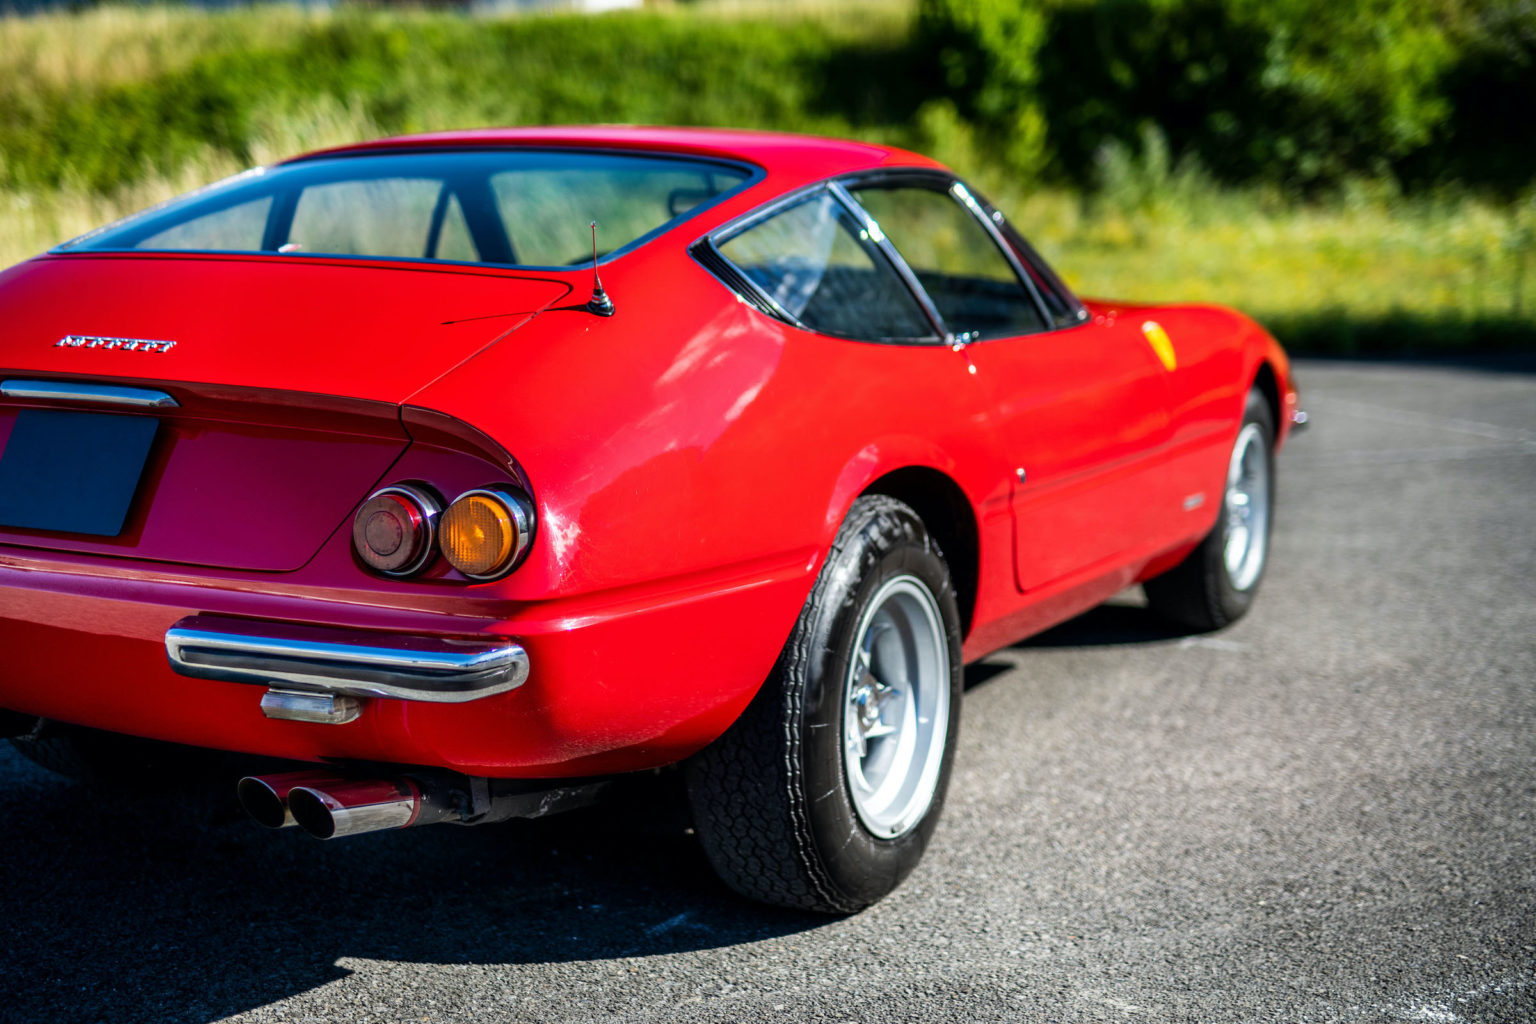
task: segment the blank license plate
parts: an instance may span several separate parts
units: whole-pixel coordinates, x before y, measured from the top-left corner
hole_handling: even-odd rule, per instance
[[[21,409],[0,457],[0,526],[115,537],[121,532],[135,494],[159,423],[150,417],[53,410]]]

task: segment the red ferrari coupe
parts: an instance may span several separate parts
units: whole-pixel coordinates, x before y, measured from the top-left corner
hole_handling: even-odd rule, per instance
[[[327,837],[437,822],[482,823],[580,804],[621,774],[681,764],[701,845],[727,883],[761,901],[831,912],[854,912],[890,892],[914,866],[936,827],[957,743],[963,664],[1072,616],[1139,580],[1153,608],[1196,629],[1218,628],[1246,612],[1264,573],[1272,514],[1274,453],[1303,415],[1282,348],[1254,322],[1224,308],[1084,302],[1070,292],[1003,214],[941,165],[913,153],[863,143],[735,131],[565,127],[404,137],[324,151],[246,173],[85,236],[0,273],[0,720],[23,753],[52,765],[100,760],[126,736],[306,762],[302,770],[242,779],[240,798],[258,820]]]

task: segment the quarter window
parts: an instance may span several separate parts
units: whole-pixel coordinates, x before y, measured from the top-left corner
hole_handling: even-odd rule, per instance
[[[1067,327],[1080,323],[1084,317],[1081,307],[1062,281],[1031,246],[1009,226],[1000,213],[994,212],[992,216],[1006,242],[1013,251],[1016,258],[1029,275],[1055,327]]]
[[[904,286],[876,244],[834,196],[824,191],[775,214],[720,244],[720,252],[783,311],[803,325],[818,332],[865,340],[916,341],[933,340],[934,329],[910,291]]]
[[[1020,335],[1044,330],[1046,326],[1037,305],[988,231],[966,207],[948,193],[924,188],[864,186],[851,190],[860,204],[866,209],[911,268],[951,332],[984,338]]]

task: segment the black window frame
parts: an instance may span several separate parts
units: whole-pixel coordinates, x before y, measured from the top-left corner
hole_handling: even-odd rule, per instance
[[[1034,305],[1044,326],[1039,330],[1005,337],[1030,337],[1075,328],[1088,320],[1088,310],[1033,248],[1008,223],[1006,217],[957,176],[937,170],[921,168],[884,168],[841,175],[790,191],[709,232],[689,247],[690,254],[719,280],[761,313],[806,331],[849,340],[882,344],[963,346],[981,340],[951,332],[927,292],[893,243],[851,192],[856,187],[917,187],[946,194],[980,223],[1014,273],[1022,289]],[[934,326],[935,334],[920,339],[857,337],[825,333],[800,321],[781,306],[724,255],[719,246],[778,213],[820,192],[831,192],[857,220],[869,229],[880,251]],[[1068,321],[1061,323],[1041,296],[1035,277],[1022,261],[1027,259],[1042,281],[1056,293],[1070,312]]]
[[[942,323],[926,294],[911,275],[911,271],[877,231],[871,237],[885,267],[913,299],[932,329],[932,333],[915,337],[862,336],[824,330],[805,323],[778,303],[770,294],[725,255],[721,247],[733,239],[788,210],[823,194],[830,195],[856,223],[868,226],[873,222],[841,184],[841,179],[833,178],[790,191],[715,229],[689,247],[690,254],[724,284],[764,314],[811,333],[857,342],[910,346],[932,346],[944,343],[947,339]]]
[[[1046,321],[1053,324],[1051,331],[1074,328],[1087,321],[1091,315],[1086,306],[1034,247],[1011,223],[1005,214],[964,183],[955,180],[967,189],[983,213],[983,221],[1005,242],[1002,246],[1005,254],[1019,271],[1023,271],[1037,291],[1042,280],[1068,309],[1068,316],[1059,322],[1045,307]]]

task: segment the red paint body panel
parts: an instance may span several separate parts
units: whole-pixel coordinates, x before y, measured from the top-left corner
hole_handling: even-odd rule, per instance
[[[881,345],[819,336],[771,319],[738,299],[686,250],[695,239],[787,191],[844,173],[891,165],[937,168],[925,158],[867,144],[742,132],[603,128],[473,132],[390,140],[347,149],[527,145],[679,152],[733,159],[762,167],[760,180],[602,267],[617,312],[607,319],[582,312],[591,270],[546,272],[331,258],[71,255],[41,257],[0,274],[0,379],[97,380],[159,388],[177,398],[124,536],[107,539],[0,530],[0,707],[103,729],[253,753],[438,765],[489,776],[562,776],[644,769],[683,759],[725,731],[767,676],[850,504],[889,472],[919,466],[946,476],[968,503],[979,550],[964,655],[972,659],[1079,612],[1186,553],[1212,526],[1245,395],[1266,365],[1282,395],[1281,439],[1297,401],[1282,351],[1253,323],[1224,309],[1093,304],[1089,321],[1065,331],[951,347]],[[164,634],[181,617],[202,613],[395,633],[512,637],[528,651],[532,671],[520,689],[458,706],[369,698],[358,720],[343,726],[268,720],[258,710],[262,687],[180,677],[166,663]],[[350,515],[377,485],[423,481],[448,498],[472,487],[515,482],[534,496],[539,528],[525,563],[498,582],[472,584],[439,559],[419,578],[390,581],[364,572],[351,552]],[[53,347],[59,336],[90,333],[177,341],[165,354]],[[1140,331],[1154,317],[1173,339],[1178,366],[1166,370]],[[25,402],[0,399],[0,436]]]

